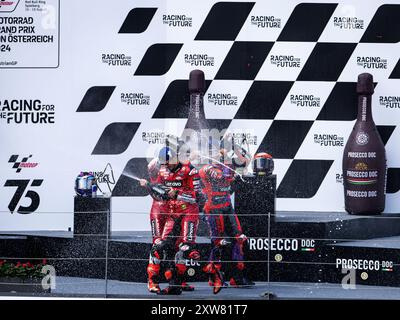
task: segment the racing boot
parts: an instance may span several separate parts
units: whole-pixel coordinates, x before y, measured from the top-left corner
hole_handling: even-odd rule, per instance
[[[213,292],[214,294],[218,294],[224,286],[224,283],[222,273],[220,270],[221,268],[221,264],[208,263],[203,269],[205,273],[209,274],[209,280],[208,284],[213,287]]]
[[[179,274],[178,268],[177,266],[176,270],[172,269],[168,269],[164,274],[166,279],[169,281],[169,285],[158,293],[158,294],[163,295],[180,295],[182,292],[182,283],[181,278]]]
[[[186,282],[182,282],[181,288],[182,286],[182,291],[193,291],[195,290],[194,286],[189,284]]]
[[[171,281],[167,287],[161,290],[158,294],[161,295],[179,295],[182,293],[182,289],[180,285],[175,283],[174,281]]]
[[[255,283],[246,277],[245,278],[244,271],[244,264],[243,262],[239,262],[234,269],[230,278],[230,285],[235,288],[248,288],[256,285],[255,284]]]
[[[147,267],[148,281],[148,288],[149,292],[154,293],[159,293],[160,291],[159,283],[159,279],[160,265],[158,264],[154,264],[150,263]]]

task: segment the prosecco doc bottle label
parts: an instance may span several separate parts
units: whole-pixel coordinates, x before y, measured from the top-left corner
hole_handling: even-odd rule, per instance
[[[353,214],[377,214],[383,211],[385,206],[386,165],[386,157],[384,145],[377,130],[372,117],[371,106],[371,96],[374,90],[372,75],[365,73],[358,76],[357,91],[359,95],[358,102],[358,117],[350,136],[345,147],[343,159],[343,167],[345,207],[346,211]]]

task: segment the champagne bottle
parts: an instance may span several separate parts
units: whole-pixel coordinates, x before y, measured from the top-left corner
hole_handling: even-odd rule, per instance
[[[191,129],[197,131],[207,128],[205,117],[203,100],[205,91],[205,76],[203,71],[199,70],[194,70],[190,72],[189,79],[189,84],[190,102],[189,107],[188,120],[186,126],[187,129]]]
[[[182,138],[188,146],[189,157],[194,165],[198,167],[205,163],[205,159],[200,156],[202,154],[207,154],[204,150],[207,146],[208,133],[205,132],[206,129],[209,129],[205,118],[204,105],[204,96],[206,85],[204,72],[200,70],[193,70],[190,72],[188,85],[190,94],[188,118]]]
[[[357,119],[344,150],[343,161],[343,177],[345,204],[345,210],[351,214],[379,214],[384,210],[385,206],[386,178],[386,157],[385,148],[372,117],[371,106],[371,97],[374,92],[373,76],[368,73],[363,73],[358,76],[357,90],[358,96],[358,114]]]

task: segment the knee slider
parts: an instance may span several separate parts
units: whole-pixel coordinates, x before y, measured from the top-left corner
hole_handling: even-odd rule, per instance
[[[179,250],[180,254],[184,259],[188,259],[199,260],[200,258],[200,254],[198,250],[196,250],[195,246],[192,244],[185,243],[181,243],[179,246]]]
[[[220,247],[222,248],[227,247],[231,245],[231,242],[226,239],[222,238],[223,239],[219,239],[214,242],[215,246]]]
[[[151,255],[157,258],[157,259],[161,259],[164,254],[165,251],[167,246],[167,242],[163,240],[159,239],[157,239],[153,244],[152,248],[151,249]]]

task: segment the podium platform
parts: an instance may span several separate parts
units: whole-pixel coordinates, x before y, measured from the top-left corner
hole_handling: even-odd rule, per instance
[[[344,276],[348,273],[338,261],[358,260],[370,262],[380,264],[377,269],[370,270],[358,269],[353,272],[357,283],[365,285],[390,286],[400,286],[399,254],[400,250],[400,215],[385,214],[380,216],[352,216],[345,213],[301,212],[278,212],[271,220],[270,235],[250,237],[245,251],[249,274],[254,281],[287,282],[329,283],[340,284]],[[104,279],[134,282],[146,282],[146,266],[151,243],[151,232],[111,232],[109,236],[102,234],[83,236],[77,236],[71,231],[25,231],[23,232],[2,232],[0,236],[1,257],[11,261],[15,258],[25,257],[29,260],[46,258],[56,269],[57,275],[62,276]],[[189,281],[206,281],[206,277],[201,271],[201,267],[192,261],[187,261],[188,267],[193,275],[189,277]],[[205,236],[198,236],[198,244],[202,257],[207,257],[210,249],[210,239]]]

